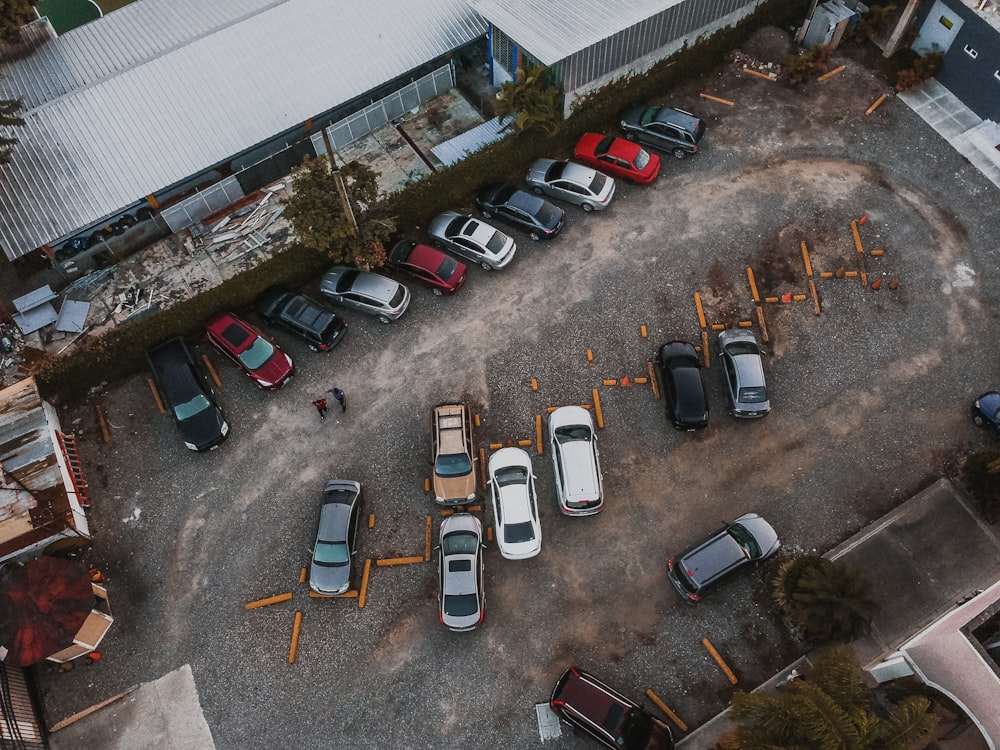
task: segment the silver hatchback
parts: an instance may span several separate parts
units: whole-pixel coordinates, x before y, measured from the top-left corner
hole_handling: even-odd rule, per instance
[[[614,179],[589,167],[566,161],[558,161],[550,159],[539,159],[532,165],[525,180],[539,196],[543,194],[578,205],[586,212],[606,209],[615,193],[615,184]]]
[[[379,317],[382,322],[387,323],[396,320],[403,315],[410,301],[410,291],[405,285],[379,274],[343,266],[336,266],[325,272],[320,284],[320,292],[337,304]]]
[[[723,361],[725,378],[730,403],[733,416],[741,418],[758,418],[766,416],[771,409],[762,364],[761,351],[754,334],[745,330],[724,330],[719,336],[720,355]]]

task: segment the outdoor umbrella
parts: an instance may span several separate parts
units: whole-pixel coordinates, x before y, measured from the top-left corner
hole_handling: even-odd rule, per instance
[[[5,661],[18,666],[27,666],[40,661],[71,645],[95,604],[95,598],[88,569],[82,562],[43,556],[24,565],[10,568],[0,576],[0,644],[9,650]]]

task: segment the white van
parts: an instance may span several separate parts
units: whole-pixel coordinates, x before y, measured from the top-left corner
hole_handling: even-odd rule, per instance
[[[589,411],[579,406],[564,406],[553,411],[549,418],[549,450],[553,460],[557,498],[560,509],[564,514],[577,516],[598,514],[603,508],[603,489],[594,424]]]

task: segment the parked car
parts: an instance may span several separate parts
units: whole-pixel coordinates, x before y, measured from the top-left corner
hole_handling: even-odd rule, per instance
[[[410,241],[400,241],[394,245],[387,258],[387,265],[406,274],[432,289],[435,295],[453,294],[465,283],[467,268],[465,264],[447,255],[436,248]]]
[[[602,172],[617,178],[625,179],[638,184],[649,184],[657,177],[661,167],[661,161],[659,155],[651,154],[638,145],[622,138],[591,133],[586,133],[577,143],[573,152],[573,160],[581,161]]]
[[[360,483],[352,480],[331,479],[326,484],[323,492],[316,539],[311,551],[312,557],[309,573],[309,587],[320,595],[331,596],[342,594],[350,588],[353,574],[353,561],[357,551],[358,533],[362,504],[362,489]]]
[[[971,409],[971,413],[974,423],[981,427],[988,427],[996,431],[1000,432],[1000,393],[993,391],[981,394],[973,403]]]
[[[699,602],[706,593],[734,574],[773,555],[780,547],[780,541],[772,526],[756,513],[750,513],[726,524],[703,542],[668,560],[667,567],[668,578],[680,595],[689,603]]]
[[[300,294],[295,294],[276,286],[267,289],[256,299],[255,308],[258,313],[269,322],[279,325],[305,340],[313,351],[328,351],[342,341],[347,329],[346,321],[324,305]]]
[[[549,415],[549,450],[554,466],[556,495],[560,510],[566,515],[579,516],[598,514],[603,508],[603,487],[594,425],[589,411],[579,406],[571,405],[557,408]]]
[[[206,334],[209,341],[224,354],[236,363],[239,368],[261,388],[267,390],[277,390],[291,380],[295,371],[292,359],[256,328],[231,313],[220,313],[212,318],[206,325]]]
[[[734,329],[722,331],[718,340],[732,416],[743,418],[758,418],[766,416],[771,409],[762,364],[761,351],[754,334],[746,330]]]
[[[470,414],[466,404],[440,404],[432,410],[432,450],[433,472],[432,484],[436,502],[442,505],[459,505],[474,501],[477,496]]]
[[[461,257],[479,264],[487,271],[503,268],[509,264],[516,252],[516,243],[512,238],[489,224],[471,216],[449,211],[439,215],[431,221],[428,231],[434,245],[440,249],[445,249]]]
[[[493,182],[482,187],[476,195],[476,205],[486,219],[496,216],[501,221],[527,232],[532,240],[551,239],[559,233],[565,222],[565,214],[564,210],[537,196],[505,183]]]
[[[662,151],[669,152],[678,158],[683,158],[687,155],[696,153],[705,132],[705,125],[703,120],[684,110],[664,106],[639,104],[628,108],[622,116],[620,125],[627,139],[635,140]]]
[[[410,291],[406,286],[377,273],[341,266],[335,266],[326,272],[320,281],[320,292],[336,303],[377,317],[384,323],[389,323],[401,317],[406,310],[410,301]]]
[[[476,517],[468,513],[458,513],[443,519],[439,533],[439,621],[453,631],[471,631],[484,621],[485,601],[483,566],[482,524]]]
[[[615,184],[612,178],[589,167],[571,162],[548,159],[539,159],[532,165],[525,179],[537,195],[545,194],[578,205],[585,211],[603,210],[609,205],[615,193]]]
[[[701,429],[707,426],[709,417],[709,407],[707,393],[702,371],[702,362],[694,346],[690,342],[674,341],[661,346],[657,358],[668,414],[672,418],[675,429],[689,431]]]
[[[493,513],[496,526],[496,538],[499,551],[504,558],[515,560],[531,558],[538,554],[541,548],[541,533],[532,466],[529,455],[520,448],[509,447],[498,450],[491,455],[489,462],[489,485],[491,489]]]
[[[559,717],[588,734],[606,747],[615,750],[671,750],[675,745],[668,725],[660,719],[650,714],[640,706],[587,672],[569,667],[558,680],[551,694],[549,702],[550,707]]]
[[[187,448],[194,451],[215,450],[228,436],[230,429],[222,411],[214,401],[212,392],[183,338],[175,337],[146,349],[146,356],[157,390],[165,408],[175,421]]]

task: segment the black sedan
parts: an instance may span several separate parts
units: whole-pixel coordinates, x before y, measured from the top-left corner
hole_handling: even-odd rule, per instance
[[[319,595],[332,596],[344,593],[349,589],[353,568],[353,559],[356,552],[359,521],[361,513],[361,486],[357,481],[332,479],[326,483],[323,494],[316,540],[313,547],[309,579],[309,587]]]
[[[476,205],[486,219],[495,217],[502,221],[527,232],[532,240],[550,239],[558,234],[565,222],[565,211],[544,199],[505,183],[490,183],[481,188],[476,198]]]
[[[703,377],[701,360],[695,348],[690,342],[675,341],[664,345],[660,348],[657,358],[667,405],[668,415],[672,417],[675,429],[686,431],[692,431],[704,428],[708,425],[709,409],[706,389]]]

